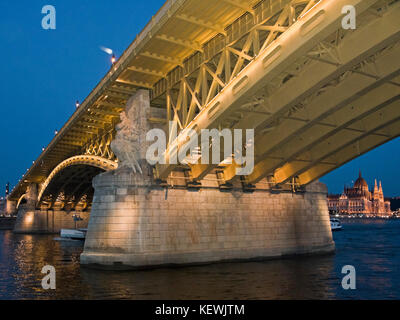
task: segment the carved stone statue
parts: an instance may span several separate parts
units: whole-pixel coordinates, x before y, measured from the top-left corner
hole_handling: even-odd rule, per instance
[[[125,111],[121,113],[120,117],[121,121],[116,127],[116,136],[111,145],[112,150],[119,160],[119,168],[130,168],[135,173],[143,174],[143,172],[140,164],[143,157],[143,149],[146,144],[145,137],[147,128],[143,121],[146,120],[145,108],[143,104],[144,96],[149,93],[145,91],[139,91],[136,95],[129,100]]]

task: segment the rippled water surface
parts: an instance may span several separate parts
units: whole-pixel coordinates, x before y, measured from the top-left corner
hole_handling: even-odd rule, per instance
[[[79,267],[79,257],[83,247],[77,244],[63,244],[53,241],[54,236],[24,235],[15,235],[8,231],[0,231],[0,299],[400,299],[400,221],[362,220],[343,221],[345,231],[333,233],[337,249],[335,255],[258,262],[219,264],[171,269],[160,269],[148,271],[110,272],[92,270]],[[341,288],[341,270],[344,265],[354,265],[357,271],[357,290],[346,291]],[[41,270],[44,265],[54,265],[57,272],[57,290],[46,291],[41,288]]]

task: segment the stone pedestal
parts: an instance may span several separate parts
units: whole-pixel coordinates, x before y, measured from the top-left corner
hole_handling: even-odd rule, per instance
[[[334,251],[326,198],[326,187],[320,183],[315,183],[309,186],[304,194],[293,194],[289,192],[274,193],[264,190],[257,190],[252,193],[245,193],[240,190],[222,192],[216,188],[208,187],[195,192],[176,189],[164,190],[143,179],[137,174],[118,170],[100,175],[94,179],[95,195],[84,252],[81,256],[81,263],[85,265],[100,266],[113,269],[126,268],[137,268],[181,264],[197,264],[222,261],[230,261],[280,257],[289,255],[327,253]]]

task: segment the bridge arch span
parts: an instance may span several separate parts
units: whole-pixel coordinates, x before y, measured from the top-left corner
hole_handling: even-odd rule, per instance
[[[16,206],[16,209],[18,209],[23,201],[25,200],[26,202],[26,194],[23,194],[19,199]]]
[[[65,204],[68,202],[72,202],[75,207],[83,196],[93,193],[92,188],[92,179],[97,175],[103,172],[118,169],[118,163],[115,161],[92,155],[79,155],[67,159],[62,162],[55,168],[41,185],[39,190],[37,203],[39,207],[45,202],[50,202],[50,208],[56,201],[61,200]]]

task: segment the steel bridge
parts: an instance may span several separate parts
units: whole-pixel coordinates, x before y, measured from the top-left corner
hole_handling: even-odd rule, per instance
[[[255,171],[243,180],[249,185],[258,183],[263,180],[272,185],[280,185],[288,182],[298,186],[306,185],[370,150],[399,136],[400,132],[400,23],[400,3],[394,0],[168,0],[61,129],[10,194],[9,199],[15,201],[22,200],[30,184],[38,184],[38,207],[51,207],[58,203],[74,207],[92,197],[91,179],[101,172],[117,168],[118,162],[110,147],[120,115],[128,99],[139,89],[149,89],[151,98],[151,106],[164,111],[165,116],[149,117],[149,121],[165,129],[169,121],[173,121],[179,134],[190,128],[196,130],[218,128],[255,130]],[[217,178],[227,183],[235,181],[237,164],[225,164],[222,160],[220,164],[170,165],[157,165],[153,171],[159,181],[167,181],[176,170],[185,169],[191,182],[201,181],[207,174],[217,174]],[[346,30],[342,28],[343,7],[350,5],[357,10],[356,30]],[[165,156],[167,160],[177,152],[179,137],[175,139],[171,134]]]

